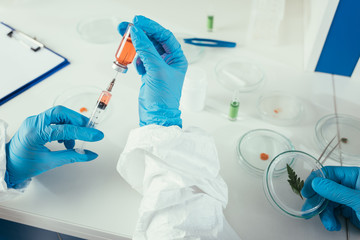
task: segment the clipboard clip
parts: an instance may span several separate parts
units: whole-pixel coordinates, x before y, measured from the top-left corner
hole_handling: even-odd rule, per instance
[[[29,36],[22,32],[16,30],[12,30],[6,35],[9,37],[17,40],[27,47],[29,47],[32,51],[36,52],[40,50],[40,49],[44,47],[44,45],[33,38]]]

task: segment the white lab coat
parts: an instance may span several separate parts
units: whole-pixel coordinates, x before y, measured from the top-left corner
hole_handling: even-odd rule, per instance
[[[220,168],[216,148],[213,139],[200,129],[194,128],[183,130],[176,126],[166,127],[151,125],[133,130],[130,134],[125,148],[119,160],[117,169],[123,177],[132,187],[143,195],[139,211],[139,217],[133,239],[138,240],[150,239],[163,240],[177,239],[228,240],[235,240],[240,239],[223,216],[223,211],[227,203],[227,185],[218,173]]]
[[[238,236],[227,222],[223,214],[223,210],[227,203],[227,186],[219,174],[219,162],[214,142],[212,138],[202,131],[198,129],[183,130],[176,126],[166,127],[151,125],[133,130],[130,134],[125,148],[118,162],[117,170],[131,186],[143,195],[139,211],[139,217],[134,234],[133,239],[138,240],[169,240],[182,239],[193,240],[197,239],[208,240],[212,239],[223,240],[239,240]],[[5,150],[6,134],[6,123],[0,120],[0,201],[9,200],[21,195],[25,188],[20,190],[8,189],[4,178],[6,167],[6,154]]]
[[[0,201],[4,201],[9,200],[21,195],[24,191],[24,189],[16,190],[11,188],[9,189],[8,190],[7,185],[4,179],[5,175],[6,167],[6,153],[5,149],[6,137],[6,131],[7,125],[4,121],[0,120]]]

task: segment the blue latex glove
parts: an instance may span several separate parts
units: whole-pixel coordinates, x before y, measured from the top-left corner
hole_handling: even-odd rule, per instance
[[[76,112],[61,106],[57,106],[46,111],[38,115],[27,118],[16,133],[11,140],[6,146],[6,156],[7,160],[5,180],[9,188],[20,188],[32,177],[40,174],[46,171],[69,163],[89,161],[95,159],[98,155],[92,151],[85,150],[85,154],[79,154],[72,149],[51,152],[44,144],[56,140],[64,140],[71,144],[76,139],[87,141],[96,141],[101,140],[104,136],[102,132],[96,129],[88,128],[84,127],[89,119]]]
[[[360,167],[323,167],[328,179],[317,177],[315,172],[310,175],[306,181],[302,190],[302,195],[307,198],[316,197],[317,194],[331,201],[320,215],[321,220],[326,229],[330,231],[337,231],[341,229],[341,226],[337,216],[341,215],[349,219],[356,227],[360,228]]]
[[[179,109],[179,105],[183,83],[188,64],[186,59],[181,49],[181,46],[172,33],[157,23],[143,16],[136,16],[133,20],[134,26],[130,32],[131,36],[132,42],[137,52],[138,56],[135,62],[136,69],[141,76],[142,84],[139,95],[139,108],[140,126],[152,124],[167,126],[178,125],[180,128],[182,125],[182,121],[180,117],[181,113]],[[120,33],[124,34],[128,24],[127,22],[122,22],[118,28]]]

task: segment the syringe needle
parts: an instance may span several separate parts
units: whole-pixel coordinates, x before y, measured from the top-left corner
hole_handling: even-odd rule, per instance
[[[108,92],[111,92],[113,87],[115,83],[118,72],[117,71],[113,79],[109,85],[107,89]]]
[[[107,89],[108,92],[111,92],[113,87],[115,83],[115,80],[117,79],[114,78],[109,85]]]
[[[119,72],[117,70],[116,73],[114,77],[115,81],[116,79],[116,78]]]

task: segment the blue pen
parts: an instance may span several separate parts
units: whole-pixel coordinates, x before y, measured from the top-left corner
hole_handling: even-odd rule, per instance
[[[213,39],[197,38],[186,38],[188,39],[184,39],[184,42],[188,44],[197,45],[195,46],[213,47],[223,47],[232,48],[236,47],[236,43],[235,42],[231,42],[218,40]]]

